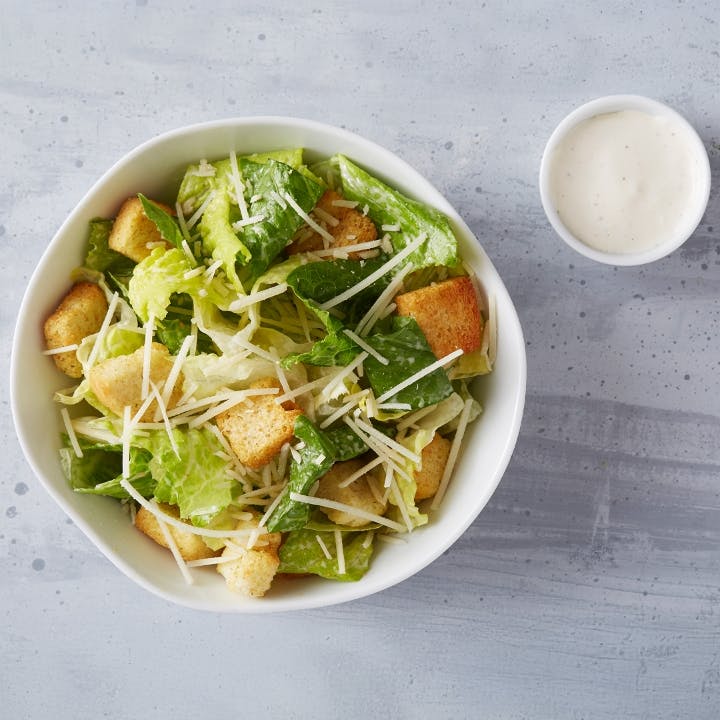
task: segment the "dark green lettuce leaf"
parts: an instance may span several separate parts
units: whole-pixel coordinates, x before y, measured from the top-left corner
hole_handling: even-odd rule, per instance
[[[366,342],[390,362],[386,366],[370,355],[364,362],[365,373],[377,398],[411,376],[435,362],[436,358],[429,346],[425,337],[414,318],[395,316],[392,321],[392,331],[376,333],[366,338]],[[386,402],[408,403],[413,410],[436,404],[453,393],[453,388],[446,372],[439,368],[389,398]]]
[[[300,452],[300,462],[292,460],[288,484],[284,488],[281,500],[267,521],[267,527],[270,532],[295,530],[301,528],[308,522],[310,515],[309,505],[290,499],[290,493],[306,494],[317,480],[329,470],[335,460],[335,448],[332,442],[306,417],[302,415],[295,420],[294,435],[305,444]]]
[[[285,163],[270,159],[261,163],[241,158],[240,171],[244,182],[248,187],[247,194],[258,199],[248,204],[249,216],[262,216],[264,220],[241,228],[240,235],[251,256],[241,274],[241,280],[250,284],[261,275],[284,249],[304,223],[302,217],[287,203],[277,201],[278,196],[284,199],[285,192],[290,195],[306,214],[314,208],[325,188]]]
[[[182,242],[184,238],[175,218],[154,202],[139,192],[138,197],[140,200],[145,214],[156,226],[161,236],[172,245],[177,248],[181,248]]]
[[[104,272],[112,289],[118,289],[123,297],[127,299],[127,286],[136,263],[129,258],[109,248],[108,240],[113,226],[113,221],[100,218],[95,218],[89,222],[88,235],[88,241],[84,263],[84,267],[100,272]]]

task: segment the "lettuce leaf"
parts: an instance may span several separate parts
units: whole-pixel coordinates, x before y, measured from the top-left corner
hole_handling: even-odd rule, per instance
[[[290,493],[306,494],[317,480],[329,470],[335,460],[335,447],[320,430],[306,417],[301,415],[295,420],[294,435],[306,444],[300,452],[300,462],[293,460],[290,469],[289,480],[282,492],[282,498],[266,523],[270,532],[296,530],[301,528],[309,521],[310,509],[306,503],[298,502],[290,498]]]
[[[387,261],[386,255],[366,261],[342,260],[316,262],[299,266],[287,275],[287,283],[307,308],[317,315],[329,333],[307,352],[291,355],[283,359],[283,366],[288,367],[298,362],[324,366],[350,364],[361,349],[342,331],[347,326],[355,326],[362,316],[391,280],[389,275],[383,276],[338,308],[343,315],[343,320],[320,308],[321,304],[347,290],[372,274]]]
[[[365,532],[359,533],[341,532],[346,573],[340,574],[338,570],[338,564],[334,533],[305,529],[301,529],[289,533],[279,552],[281,562],[277,572],[292,574],[315,574],[328,579],[353,582],[361,579],[367,571],[374,550],[372,541],[366,544],[367,536]],[[331,556],[329,559],[325,556],[315,536],[320,535]]]
[[[154,223],[163,239],[164,239],[176,248],[180,249],[184,238],[175,218],[154,202],[140,193],[137,195],[141,202],[145,215]]]
[[[375,396],[379,397],[395,386],[436,361],[424,335],[415,320],[411,317],[397,316],[392,319],[392,331],[388,333],[378,332],[366,338],[367,343],[390,362],[386,365],[381,364],[376,358],[369,356],[364,363],[365,371]],[[454,391],[446,372],[441,367],[388,398],[387,402],[407,403],[414,410],[433,405],[450,396]]]
[[[342,155],[337,155],[332,160],[337,165],[342,187],[342,194],[347,198],[368,206],[368,215],[378,227],[385,225],[400,225],[400,232],[389,232],[394,247],[397,251],[403,248],[407,242],[424,234],[428,241],[410,255],[410,259],[417,268],[436,265],[453,267],[459,263],[457,241],[447,218],[436,209],[408,198],[367,173]]]
[[[243,227],[240,232],[243,243],[250,253],[250,257],[241,274],[243,281],[251,284],[264,273],[273,261],[284,249],[305,222],[289,204],[278,201],[287,192],[307,214],[313,209],[324,190],[322,186],[286,164],[270,158],[264,163],[241,159],[240,170],[244,182],[249,188],[250,197],[259,198],[247,204],[250,216],[263,216],[262,221]]]
[[[181,431],[174,428],[173,433],[178,450],[178,456],[174,452],[168,436],[164,431],[150,431],[147,436],[134,437],[133,442],[151,453],[152,457],[148,463],[148,469],[156,482],[155,497],[158,501],[178,505],[181,518],[188,519],[195,525],[206,525],[231,503],[233,490],[235,482],[227,472],[227,461],[217,456],[224,451],[216,436],[208,428],[194,428]]]

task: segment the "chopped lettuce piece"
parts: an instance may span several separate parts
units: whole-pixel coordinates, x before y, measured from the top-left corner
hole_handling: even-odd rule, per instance
[[[145,214],[156,226],[161,236],[172,245],[177,248],[181,248],[182,244],[184,238],[175,218],[166,212],[163,208],[140,193],[138,197],[140,200]]]
[[[376,333],[366,338],[367,343],[381,355],[389,360],[388,364],[384,365],[371,355],[364,362],[365,371],[374,393],[378,397],[436,361],[424,335],[415,320],[410,317],[393,317],[391,333]],[[414,410],[433,405],[450,396],[454,390],[446,372],[442,368],[438,368],[390,397],[386,402],[407,403]]]
[[[289,480],[283,491],[282,498],[267,522],[267,529],[273,532],[295,530],[302,528],[308,522],[310,510],[308,505],[290,498],[291,493],[307,494],[313,484],[329,470],[335,459],[334,446],[327,438],[307,417],[301,415],[295,420],[294,435],[305,444],[300,452],[300,461],[291,461]]]
[[[167,249],[158,247],[153,250],[150,255],[141,261],[136,267],[129,285],[129,296],[132,307],[143,322],[147,322],[151,314],[158,320],[163,320],[166,316],[171,298],[174,294],[186,293],[199,300],[201,290],[205,290],[207,302],[222,308],[228,303],[227,294],[217,277],[210,283],[204,283],[202,275],[186,277],[186,273],[194,269],[186,255],[182,251],[175,248]]]
[[[302,210],[307,214],[313,209],[323,192],[323,187],[285,163],[270,159],[263,163],[242,159],[239,165],[243,180],[250,189],[251,198],[257,198],[254,202],[248,201],[249,216],[263,219],[241,228],[240,234],[244,245],[249,249],[250,257],[242,273],[242,280],[252,283],[265,272],[272,262],[284,249],[304,223],[303,219],[284,199],[285,192],[292,197]]]
[[[383,276],[338,308],[344,315],[343,321],[326,310],[321,309],[318,305],[335,297],[368,277],[388,260],[383,256],[366,261],[342,260],[311,263],[299,266],[287,276],[287,282],[306,307],[317,315],[329,333],[308,351],[286,357],[283,361],[284,367],[299,362],[315,365],[348,365],[361,350],[342,330],[347,326],[354,327],[375,299],[380,295],[392,278],[388,275]]]
[[[84,266],[92,270],[102,272],[110,270],[116,272],[120,271],[123,275],[131,273],[135,263],[125,256],[109,248],[108,242],[114,221],[100,218],[95,218],[89,222],[87,247]]]
[[[304,529],[289,533],[279,552],[281,562],[277,572],[292,574],[314,574],[330,579],[341,581],[356,581],[362,578],[367,571],[373,552],[373,541],[367,542],[367,533],[341,533],[343,544],[343,554],[345,565],[345,573],[340,575],[334,533]],[[327,558],[316,538],[317,534],[321,537],[331,557]]]
[[[379,228],[383,226],[400,226],[400,231],[389,231],[392,243],[396,250],[402,249],[409,240],[425,235],[428,239],[420,248],[411,254],[410,260],[417,268],[435,265],[453,267],[459,263],[457,241],[447,218],[438,210],[408,198],[367,173],[342,155],[337,155],[332,159],[337,165],[341,179],[343,195],[347,198],[368,206],[368,215]]]
[[[231,503],[233,490],[235,482],[229,474],[227,461],[218,456],[224,451],[218,439],[208,428],[195,428],[181,431],[174,428],[173,434],[178,451],[177,456],[165,431],[150,431],[147,436],[134,436],[133,443],[149,451],[153,455],[147,466],[156,482],[155,496],[158,501],[177,505],[182,518],[189,519],[193,524],[202,526],[206,525]]]

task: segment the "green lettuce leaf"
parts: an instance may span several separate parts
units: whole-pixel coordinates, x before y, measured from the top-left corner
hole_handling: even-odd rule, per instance
[[[176,428],[173,432],[179,455],[175,454],[167,434],[163,431],[152,431],[146,436],[135,436],[132,441],[152,454],[148,467],[156,483],[155,497],[158,501],[178,505],[181,518],[188,519],[195,525],[206,525],[231,503],[235,481],[227,474],[227,462],[217,455],[224,451],[216,436],[208,428],[195,428],[181,431]]]
[[[298,362],[314,365],[348,365],[361,350],[342,330],[347,326],[354,327],[373,302],[382,292],[391,280],[391,275],[385,275],[338,307],[343,316],[342,320],[329,312],[320,308],[321,304],[337,296],[371,275],[387,261],[386,255],[366,261],[342,260],[315,262],[299,266],[287,275],[287,283],[307,308],[316,314],[329,333],[307,352],[291,355],[283,359],[283,365],[288,367]]]
[[[381,364],[375,357],[369,356],[364,363],[365,372],[376,397],[380,396],[411,376],[435,362],[436,358],[432,352],[423,333],[413,318],[395,316],[392,321],[392,332],[374,334],[366,338],[366,342],[390,362],[386,365]],[[445,371],[440,368],[418,380],[406,388],[388,398],[387,402],[407,403],[414,410],[433,405],[450,396],[453,392],[453,387]]]
[[[182,244],[184,238],[175,218],[154,202],[139,192],[138,197],[140,200],[145,214],[156,226],[160,234],[165,240],[178,249],[181,248]]]
[[[306,444],[300,452],[300,461],[291,461],[289,480],[282,493],[282,498],[266,523],[270,532],[295,530],[301,528],[309,521],[310,509],[306,503],[298,502],[290,498],[290,493],[306,494],[317,480],[329,470],[335,459],[335,447],[320,430],[306,416],[302,415],[295,420],[294,435]]]
[[[343,581],[358,581],[366,573],[373,553],[373,542],[366,543],[367,533],[341,533],[343,542],[343,553],[345,564],[345,574],[339,573],[334,533],[302,529],[289,533],[279,552],[281,562],[277,572],[292,574],[315,574],[328,579]],[[327,559],[315,536],[320,535],[331,556]]]
[[[410,259],[418,268],[432,265],[455,266],[459,261],[457,242],[449,222],[443,214],[431,207],[410,199],[386,185],[366,172],[342,155],[337,155],[332,160],[338,166],[342,187],[342,193],[347,198],[368,206],[368,215],[378,227],[385,225],[400,225],[400,232],[390,232],[391,240],[396,251],[401,249],[410,241],[424,234],[428,241],[410,255]]]
[[[84,263],[84,267],[101,272],[110,270],[123,276],[131,273],[135,264],[132,260],[110,248],[108,242],[114,221],[95,217],[88,223],[88,241]]]
[[[80,441],[83,452],[83,457],[77,457],[73,449],[69,447],[60,448],[61,467],[72,488],[78,492],[90,494],[103,495],[119,499],[129,499],[129,494],[120,484],[122,477],[122,458],[121,447],[97,444],[91,445]],[[148,469],[148,462],[151,456],[146,450],[130,448],[130,475],[134,487],[145,497],[152,497],[156,484]]]
[[[305,221],[289,204],[277,200],[287,192],[306,214],[311,211],[324,191],[323,187],[285,163],[269,159],[262,163],[241,159],[240,170],[244,183],[250,188],[251,196],[259,198],[247,205],[250,216],[263,216],[262,221],[243,227],[240,232],[243,244],[248,248],[251,256],[242,272],[242,280],[251,284],[264,273],[273,261],[284,249]]]

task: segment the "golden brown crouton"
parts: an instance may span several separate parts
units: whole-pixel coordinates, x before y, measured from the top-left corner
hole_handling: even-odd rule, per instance
[[[292,403],[277,404],[273,395],[249,397],[243,402],[218,415],[216,421],[218,427],[241,462],[249,468],[256,469],[268,463],[293,436],[295,419],[303,412]],[[273,378],[264,378],[252,384],[250,388],[280,388],[279,383]]]
[[[280,563],[278,551],[282,538],[281,533],[264,533],[259,536],[255,545],[250,550],[239,550],[235,547],[227,547],[223,550],[222,557],[237,557],[232,560],[218,564],[217,571],[224,577],[229,588],[234,591],[249,597],[262,597],[270,587]],[[236,529],[242,529],[251,526],[257,526],[257,518],[250,522],[240,522]]]
[[[416,491],[414,500],[419,501],[432,497],[437,491],[445,469],[452,443],[436,433],[430,443],[421,452],[421,470],[415,473]]]
[[[413,291],[396,296],[397,311],[399,315],[410,316],[415,319],[423,332],[434,354],[440,359],[460,347],[466,354],[480,348],[483,328],[483,322],[473,284],[468,276],[454,278]]]
[[[97,397],[99,401],[117,415],[122,416],[126,406],[130,406],[133,417],[143,404],[142,391],[142,382],[144,355],[144,348],[141,347],[131,354],[110,358],[91,368],[88,377],[91,390]],[[164,345],[153,342],[151,348],[149,377],[162,393],[163,385],[175,362]],[[183,378],[181,372],[166,405],[168,409],[173,408],[181,396]],[[140,421],[152,421],[158,404],[154,399],[141,417]]]
[[[166,522],[166,527],[177,546],[181,556],[185,561],[189,561],[212,557],[218,554],[207,546],[200,536],[180,529]],[[141,506],[135,517],[135,526],[154,541],[165,548],[169,548],[168,542],[156,516]],[[159,508],[166,514],[179,520],[179,511],[175,506],[164,504],[158,504]]]
[[[352,208],[334,205],[335,201],[343,200],[342,196],[332,190],[327,190],[316,205],[317,213],[320,220],[325,220],[328,215],[333,218],[334,222],[325,222],[327,231],[333,236],[334,242],[330,243],[330,247],[335,248],[372,241],[377,238],[377,229],[370,218]],[[319,234],[306,229],[303,234],[289,246],[287,250],[288,254],[293,254],[319,250],[324,248],[323,239]],[[351,259],[361,259],[361,255],[356,252],[350,252],[347,256]]]
[[[104,293],[98,285],[88,282],[80,282],[75,284],[52,314],[45,321],[44,332],[47,349],[53,349],[78,344],[86,337],[98,332],[108,309],[108,304]],[[80,378],[83,374],[82,366],[78,360],[74,350],[53,355],[53,359],[60,370],[71,377]]]
[[[280,563],[279,555],[276,548],[269,547],[249,550],[234,560],[219,563],[217,567],[218,572],[223,575],[229,588],[245,596],[254,597],[262,597],[269,589]],[[222,552],[222,557],[234,556],[237,552],[227,548]]]
[[[347,487],[340,487],[340,483],[354,473],[361,469],[366,462],[360,458],[347,461],[335,463],[329,471],[320,479],[316,496],[348,505],[373,514],[382,515],[385,510],[385,505],[376,498],[368,484],[372,481],[370,473],[350,483]],[[369,521],[356,515],[344,511],[326,508],[320,508],[325,515],[334,523],[351,527],[360,527],[366,525]]]
[[[168,247],[170,247],[160,234],[155,224],[146,216],[139,198],[134,196],[124,202],[113,224],[108,243],[110,248],[130,258],[136,262],[140,262],[150,254],[154,243],[161,243]],[[169,213],[174,214],[172,209],[161,203],[155,203]]]

